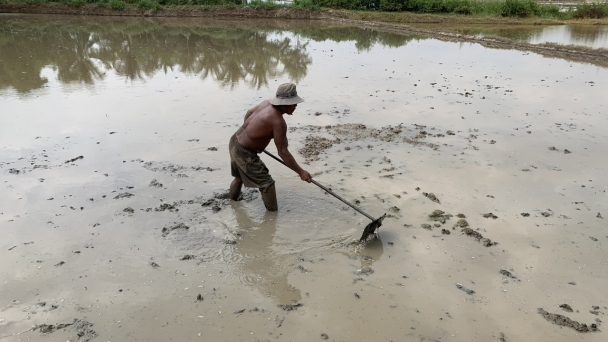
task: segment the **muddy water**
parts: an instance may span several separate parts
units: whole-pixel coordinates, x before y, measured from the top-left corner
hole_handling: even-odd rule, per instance
[[[551,43],[589,47],[595,49],[601,48],[608,49],[608,27],[597,25],[571,25],[539,26],[515,25],[505,26],[497,25],[493,26],[481,25],[458,26],[444,25],[437,27],[437,25],[414,25],[428,29],[433,29],[448,30],[458,32],[462,34],[480,37],[501,37],[523,42],[534,44]]]
[[[9,341],[101,340],[252,341],[305,341],[325,339],[340,341],[605,340],[602,323],[608,310],[607,286],[606,174],[606,69],[533,54],[384,33],[317,22],[213,22],[105,19],[19,16],[0,21],[0,183],[3,189],[0,199],[0,338]],[[350,243],[359,237],[368,220],[263,155],[277,183],[280,212],[267,214],[256,191],[245,191],[243,201],[231,202],[224,198],[230,179],[227,152],[228,138],[238,128],[247,109],[271,95],[280,83],[294,81],[305,100],[287,121],[291,151],[317,179],[375,216],[388,213],[377,239],[361,247]],[[564,328],[546,320],[538,308],[599,329],[591,333],[570,322]]]

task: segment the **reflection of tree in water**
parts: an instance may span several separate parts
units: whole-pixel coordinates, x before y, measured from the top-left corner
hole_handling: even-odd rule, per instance
[[[370,51],[373,46],[377,44],[389,47],[400,47],[406,45],[409,41],[427,39],[419,36],[408,36],[400,34],[375,31],[370,29],[353,27],[339,27],[335,28],[329,28],[325,29],[311,28],[296,30],[293,31],[315,41],[322,41],[329,40],[339,42],[354,41],[358,51]]]
[[[53,23],[3,22],[0,26],[0,88],[13,88],[21,94],[43,87],[47,80],[40,76],[42,68],[49,67],[56,71],[58,80],[63,83],[92,84],[104,78],[106,70],[112,69],[127,80],[143,79],[156,73],[177,70],[188,75],[199,75],[203,79],[210,77],[216,80],[223,86],[232,88],[242,82],[258,89],[269,84],[270,79],[285,76],[297,83],[305,77],[312,60],[307,51],[308,43],[299,42],[301,37],[310,38],[316,41],[331,40],[338,42],[354,40],[358,50],[368,50],[377,43],[389,46],[402,46],[413,38],[394,34],[390,34],[350,27],[322,28],[313,25],[291,30],[297,38],[286,37],[277,34],[286,30],[248,27],[184,25],[163,25],[157,22],[145,21],[121,21],[102,24],[84,24],[58,25]]]
[[[57,39],[61,42],[68,42],[68,44],[62,44],[57,47],[59,51],[57,51],[60,58],[55,59],[55,63],[58,73],[58,80],[64,83],[78,83],[93,84],[94,80],[103,78],[104,73],[95,65],[89,55],[89,51],[97,41],[96,36],[88,33],[80,31],[81,32],[61,32]]]

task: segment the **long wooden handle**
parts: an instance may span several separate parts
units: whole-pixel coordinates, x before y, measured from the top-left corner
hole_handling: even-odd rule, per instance
[[[368,218],[373,221],[376,220],[376,219],[363,211],[359,208],[353,204],[349,202],[329,189],[315,181],[314,179],[311,179],[311,182],[314,184],[327,192],[344,203],[348,205],[355,210]],[[263,151],[263,152],[287,167],[289,167],[285,162],[272,154],[266,150]]]

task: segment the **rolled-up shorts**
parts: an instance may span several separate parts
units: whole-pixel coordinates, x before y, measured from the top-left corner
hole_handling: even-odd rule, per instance
[[[269,173],[269,171],[256,152],[241,145],[238,140],[235,134],[230,138],[229,150],[231,161],[231,173],[233,177],[241,178],[245,186],[253,188],[266,189],[275,183]]]

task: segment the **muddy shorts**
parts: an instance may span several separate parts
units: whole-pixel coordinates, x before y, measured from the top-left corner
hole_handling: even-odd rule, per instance
[[[274,184],[274,181],[270,175],[269,171],[256,152],[241,145],[238,140],[235,134],[230,138],[229,150],[231,161],[231,173],[233,177],[241,178],[246,187],[265,189]]]

